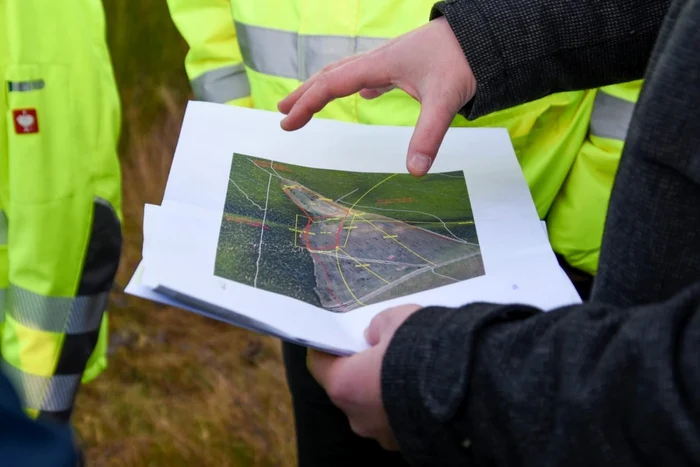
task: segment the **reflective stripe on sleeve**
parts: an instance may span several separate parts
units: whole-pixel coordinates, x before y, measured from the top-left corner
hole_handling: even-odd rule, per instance
[[[71,334],[90,332],[98,329],[108,300],[108,293],[105,292],[90,296],[66,297],[49,297],[37,294],[21,287],[11,284],[8,291],[6,311],[15,321],[28,328],[41,331]]]
[[[634,110],[635,104],[626,100],[610,95],[599,89],[596,96],[590,122],[590,131],[592,136],[619,140],[624,141],[627,133]]]
[[[80,384],[81,375],[55,375],[51,377],[45,377],[28,373],[17,368],[11,364],[3,360],[1,366],[3,371],[14,385],[27,409],[52,412],[63,412],[71,409]]]
[[[260,73],[279,77],[295,79],[303,81],[324,67],[348,56],[369,51],[385,43],[389,39],[357,36],[304,35],[293,32],[248,25],[236,21],[236,31],[240,49],[246,66]]]
[[[191,85],[196,98],[204,101],[218,103],[225,103],[232,100],[246,97],[250,95],[250,85],[247,77],[245,73],[245,67],[242,65],[230,66],[212,70],[204,73],[191,81]]]

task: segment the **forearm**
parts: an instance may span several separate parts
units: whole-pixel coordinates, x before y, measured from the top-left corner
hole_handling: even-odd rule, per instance
[[[667,303],[633,309],[617,309],[589,304],[546,313],[527,307],[474,304],[458,310],[431,308],[417,312],[397,332],[386,355],[382,373],[384,402],[394,432],[405,455],[417,465],[469,465],[470,459],[480,465],[509,466],[576,465],[636,465],[643,461],[648,465],[697,465],[700,461],[700,433],[695,422],[700,405],[700,360],[700,283]],[[460,445],[468,439],[468,449]]]
[[[553,3],[547,0],[456,0],[436,3],[431,14],[431,19],[444,14],[456,36],[475,75],[478,87],[475,97],[463,110],[464,116],[473,119],[498,110],[508,108],[558,92],[599,87],[603,85],[629,81],[642,77],[669,2],[665,0],[604,0],[558,1]]]

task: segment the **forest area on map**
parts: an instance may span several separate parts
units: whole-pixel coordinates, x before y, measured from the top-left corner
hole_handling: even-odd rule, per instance
[[[485,273],[464,174],[460,171],[429,174],[420,178],[405,174],[351,172],[303,167],[240,154],[233,154],[226,200],[220,230],[214,274],[219,277],[298,299],[333,312],[345,312],[367,305],[481,276]]]

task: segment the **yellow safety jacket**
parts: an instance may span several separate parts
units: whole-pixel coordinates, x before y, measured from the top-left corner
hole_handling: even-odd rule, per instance
[[[434,0],[341,0],[329,3],[322,0],[168,0],[172,19],[190,47],[185,64],[196,99],[214,102],[247,105],[266,110],[276,110],[277,102],[323,66],[349,55],[369,50],[382,44],[388,39],[412,30],[425,23]],[[452,126],[504,127],[508,130],[540,217],[545,218],[562,187],[586,138],[596,95],[596,90],[560,93],[470,122],[458,115]],[[332,101],[316,117],[369,124],[415,125],[421,107],[411,97],[398,89],[375,100],[365,100],[356,95]],[[605,206],[587,206],[604,214]],[[586,233],[597,227],[587,226]],[[569,229],[565,224],[556,228]],[[572,182],[571,189],[579,188]]]
[[[3,0],[0,4],[0,78],[3,88],[0,97],[0,338],[1,368],[15,384],[31,416],[68,422],[80,383],[95,378],[106,366],[107,318],[104,312],[119,260],[121,248],[121,173],[116,149],[120,128],[120,104],[105,38],[105,21],[101,0]]]
[[[553,249],[564,257],[570,265],[595,276],[597,270],[600,248],[610,194],[634,108],[639,96],[643,81],[638,81],[603,87],[597,90],[587,138],[580,150],[569,175],[553,204],[547,217],[547,224]]]

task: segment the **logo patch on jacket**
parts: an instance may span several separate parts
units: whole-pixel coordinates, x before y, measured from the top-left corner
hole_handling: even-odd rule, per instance
[[[39,132],[38,119],[36,109],[30,108],[26,109],[13,110],[13,116],[15,131],[18,134],[31,134]]]

